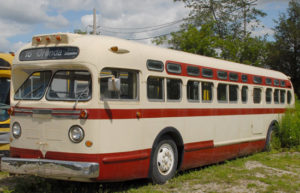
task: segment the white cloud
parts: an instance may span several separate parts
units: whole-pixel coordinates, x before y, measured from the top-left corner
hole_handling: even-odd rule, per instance
[[[146,0],[142,1],[138,0],[125,1],[113,0],[107,1],[98,1],[98,6],[101,10],[97,10],[97,24],[100,28],[101,34],[120,37],[126,39],[136,39],[156,36],[164,34],[178,30],[180,23],[156,30],[151,31],[149,28],[144,27],[155,26],[179,20],[184,18],[188,16],[188,10],[185,8],[183,3],[175,3],[171,0],[166,1],[156,0]],[[82,25],[81,29],[85,31],[86,29],[91,30],[91,28],[87,26],[92,25],[93,17],[91,13],[90,15],[86,15],[81,18]],[[129,33],[132,32],[140,32],[142,31],[147,31],[142,33]],[[150,40],[146,40],[143,42],[149,43],[152,41]],[[133,29],[135,28],[146,28],[144,29]],[[118,29],[112,29],[114,28],[120,28]]]

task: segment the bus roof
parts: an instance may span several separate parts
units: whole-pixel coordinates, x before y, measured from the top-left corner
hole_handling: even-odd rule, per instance
[[[59,34],[38,35],[33,37],[31,43],[26,45],[23,49],[57,46],[61,45],[64,46],[75,46],[79,47],[80,53],[76,59],[82,61],[83,59],[88,62],[93,63],[103,60],[103,54],[107,57],[115,57],[116,55],[111,50],[111,48],[116,47],[123,51],[119,56],[134,58],[142,58],[146,59],[160,60],[164,62],[169,61],[173,61],[186,64],[197,65],[204,67],[226,70],[236,72],[247,73],[255,75],[283,79],[287,80],[289,77],[280,72],[268,69],[247,65],[204,56],[184,52],[150,45],[143,44],[132,41],[107,36],[91,35],[84,35],[68,33],[57,33]],[[57,44],[58,36],[60,37],[61,44]],[[146,67],[145,66],[135,66],[137,69]],[[53,44],[48,42],[50,38],[51,42],[54,38]],[[118,60],[123,61],[122,57],[118,57]]]
[[[12,54],[4,53],[0,53],[0,69],[10,69],[11,67],[12,62],[14,57]]]

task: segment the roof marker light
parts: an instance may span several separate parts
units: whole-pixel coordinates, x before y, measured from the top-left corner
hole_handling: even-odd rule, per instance
[[[49,43],[50,41],[51,40],[49,36],[47,36],[46,39]]]
[[[62,39],[60,35],[57,35],[56,38],[57,41],[61,41]]]
[[[36,37],[36,41],[39,42],[41,42],[41,37]]]

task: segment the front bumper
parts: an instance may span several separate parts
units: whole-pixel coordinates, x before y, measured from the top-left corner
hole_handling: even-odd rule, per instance
[[[19,158],[3,157],[1,161],[1,170],[7,172],[17,174],[24,174],[35,175],[48,178],[60,179],[82,181],[91,181],[99,176],[99,164],[94,162],[84,162],[66,161],[43,159],[27,159]]]

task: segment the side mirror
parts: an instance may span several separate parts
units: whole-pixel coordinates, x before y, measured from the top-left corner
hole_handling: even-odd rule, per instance
[[[120,91],[120,79],[118,78],[111,77],[113,78],[109,78],[108,81],[108,90],[111,91]]]

